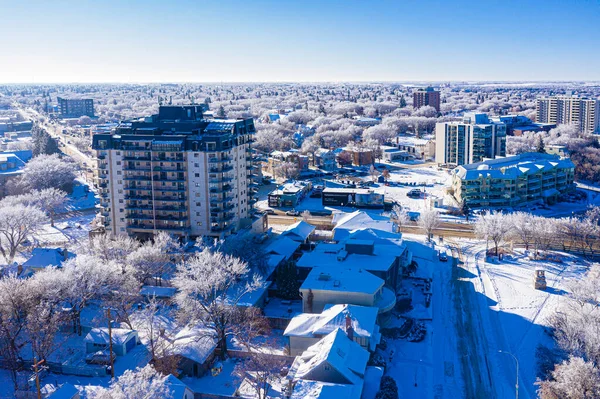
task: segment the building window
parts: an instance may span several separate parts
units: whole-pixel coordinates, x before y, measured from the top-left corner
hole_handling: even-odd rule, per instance
[[[121,170],[117,171],[117,175],[121,175],[121,171],[119,171]]]
[[[195,177],[198,178],[200,177],[200,174],[199,173],[195,173]]]
[[[120,151],[116,151],[116,155],[121,155]]]
[[[201,206],[201,203],[200,202],[196,202],[196,206],[199,207]]]
[[[194,157],[197,158],[199,157],[199,153],[194,153]]]
[[[119,203],[123,203],[123,199],[119,199]]]
[[[195,163],[194,165],[197,169],[199,167],[199,163]]]
[[[196,216],[200,216],[200,212],[196,212]]]
[[[117,165],[121,165],[121,161],[117,161],[116,164]]]
[[[197,226],[202,226],[202,222],[198,221],[197,224]]]

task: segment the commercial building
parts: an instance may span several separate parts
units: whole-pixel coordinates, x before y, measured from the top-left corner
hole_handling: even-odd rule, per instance
[[[464,165],[482,161],[486,158],[490,159],[506,155],[506,124],[492,121],[487,114],[465,113],[462,122],[445,122],[436,124],[436,142],[435,161],[441,165]]]
[[[366,189],[344,188],[325,188],[322,193],[322,202],[323,206],[344,206],[353,205],[357,207],[374,208],[384,208],[384,194],[375,193],[373,190]]]
[[[553,96],[549,97],[538,98],[536,105],[536,121],[542,123],[565,124],[575,124],[582,132],[591,133],[599,133],[600,123],[600,101],[596,99],[590,99],[572,96]]]
[[[435,156],[435,141],[433,135],[425,136],[421,138],[417,138],[413,136],[405,135],[396,137],[395,142],[396,145],[399,150],[407,152],[411,156],[416,159],[424,159],[422,160],[433,159]]]
[[[418,90],[413,93],[413,107],[416,109],[420,108],[424,106],[430,106],[436,109],[436,111],[440,112],[440,92],[435,90],[431,87],[427,87],[426,89]]]
[[[58,96],[58,112],[60,117],[67,118],[76,118],[84,116],[94,117],[94,108],[93,99],[65,99]]]
[[[533,132],[548,131],[557,126],[556,124],[550,123],[535,123],[527,117],[523,115],[500,115],[502,116],[490,117],[494,122],[506,124],[507,135],[521,136],[526,132]]]
[[[555,155],[536,153],[524,153],[519,155],[460,166],[452,171],[452,186],[455,198],[460,202],[466,202],[471,208],[482,207],[502,207],[517,206],[542,200],[548,203],[554,203],[560,199],[560,195],[572,189],[574,180],[574,165],[572,160]]]
[[[252,149],[253,136],[255,129],[253,119],[223,120],[210,120],[203,117],[205,106],[190,105],[186,106],[160,106],[158,114],[142,120],[120,125],[113,133],[94,134],[92,147],[96,152],[98,165],[98,183],[102,221],[110,234],[124,234],[147,235],[162,231],[181,236],[225,236],[236,230],[242,220],[250,217],[256,188]]]
[[[310,191],[312,187],[311,182],[305,182],[298,181],[291,183],[286,183],[274,190],[268,194],[268,203],[269,207],[294,207],[298,205]]]

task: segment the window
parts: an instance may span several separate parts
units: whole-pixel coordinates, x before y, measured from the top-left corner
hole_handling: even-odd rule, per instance
[[[117,165],[121,165],[121,161],[117,161],[116,164]]]
[[[117,175],[121,175],[123,173],[120,171],[121,170],[117,171]]]
[[[196,192],[195,195],[196,197],[200,197],[200,193],[198,192]]]
[[[194,157],[197,158],[199,157],[199,153],[194,153]]]
[[[195,187],[200,187],[200,183],[195,183]]]
[[[196,212],[196,216],[200,216],[200,212]]]
[[[197,224],[197,226],[202,226],[202,222],[198,221]]]
[[[201,206],[201,203],[200,202],[196,202],[196,206],[199,207]]]
[[[119,203],[123,203],[123,199],[119,199]]]
[[[195,177],[198,178],[200,177],[200,174],[199,173],[195,173]]]
[[[121,152],[120,151],[116,151],[116,155],[121,155]]]
[[[195,163],[194,166],[194,167],[198,168],[199,167],[199,163]]]
[[[118,180],[117,183],[118,184],[122,184],[122,180]]]
[[[121,194],[123,193],[123,190],[122,189],[118,189],[118,193]]]

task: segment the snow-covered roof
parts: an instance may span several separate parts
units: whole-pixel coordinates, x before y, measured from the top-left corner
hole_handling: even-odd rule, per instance
[[[543,171],[547,171],[555,169],[565,169],[574,168],[573,162],[569,159],[562,159],[557,155],[534,153],[530,152],[508,157],[498,158],[477,163],[459,166],[452,171],[455,175],[464,180],[475,180],[481,177],[496,179],[513,179],[518,177]]]
[[[290,399],[360,399],[361,397],[362,385],[357,385],[337,384],[306,380],[300,380],[296,382]]]
[[[370,273],[365,270],[352,268],[339,268],[333,269],[329,268],[315,267],[311,271],[301,286],[301,289],[306,289],[328,291],[333,291],[353,293],[375,294],[384,284],[383,280]]]
[[[171,399],[183,399],[187,389],[191,391],[187,385],[173,375],[173,374],[169,374],[166,379],[165,382],[171,392]],[[192,399],[193,397],[187,398]]]
[[[308,348],[300,355],[296,357],[288,373],[288,378],[294,380],[300,379],[327,382],[335,382],[326,380],[327,376],[319,373],[320,366],[325,364],[334,369],[343,377],[347,384],[362,384],[363,379],[369,357],[369,352],[353,341],[349,339],[346,333],[338,328],[333,331],[316,343]]]
[[[47,397],[47,399],[72,399],[80,393],[75,386],[67,382],[61,385],[60,387]]]
[[[92,328],[88,334],[84,337],[84,342],[88,343],[101,344],[108,345],[109,341],[109,335],[108,328]],[[118,328],[112,328],[111,334],[113,344],[122,345],[124,344],[132,338],[137,338],[137,332],[133,330]]]
[[[172,341],[172,345],[168,352],[173,355],[179,355],[185,358],[192,360],[197,363],[203,364],[213,352],[217,346],[217,343],[211,330],[199,328],[184,328],[178,333],[177,333]]]
[[[7,175],[20,173],[25,165],[32,157],[32,150],[21,150],[23,151],[0,152],[0,174],[7,174]],[[8,165],[9,162],[15,166],[10,168],[9,169]],[[6,166],[2,166],[3,163]]]
[[[375,399],[376,394],[379,390],[382,377],[383,377],[384,371],[382,367],[368,366],[366,369],[364,377],[364,385],[362,394],[361,399]]]
[[[390,233],[395,231],[394,225],[388,218],[372,215],[363,211],[357,211],[350,213],[335,213],[333,219],[334,229],[334,234],[336,241],[347,237],[350,233],[350,231],[368,228],[368,229],[385,231]]]
[[[377,338],[379,328],[376,322],[379,308],[354,305],[342,304],[335,305],[327,305],[321,314],[315,314],[305,313],[298,315],[291,319],[284,333],[284,336],[309,337],[320,337],[328,334],[337,328],[345,328],[346,324],[346,316],[350,318],[355,335],[367,338]]]
[[[34,248],[32,251],[32,257],[22,264],[24,268],[30,267],[33,268],[41,268],[53,266],[60,266],[65,260],[65,254],[66,250],[59,248]],[[67,252],[67,256],[73,256],[74,254]]]
[[[315,226],[311,225],[304,221],[301,220],[291,225],[285,230],[280,235],[284,237],[288,237],[295,241],[305,241],[316,228]]]
[[[275,254],[284,256],[285,259],[289,259],[292,255],[299,247],[301,245],[300,242],[294,240],[289,237],[281,236],[266,247],[265,252],[267,254]]]

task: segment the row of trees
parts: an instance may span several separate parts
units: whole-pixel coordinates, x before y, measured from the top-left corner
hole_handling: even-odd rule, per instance
[[[474,225],[476,235],[480,238],[493,243],[495,254],[498,255],[500,246],[507,241],[515,241],[524,245],[526,250],[533,249],[535,255],[542,251],[550,249],[576,250],[593,255],[597,252],[600,235],[600,207],[591,207],[582,218],[573,217],[556,219],[542,217],[523,212],[517,212],[510,214],[504,214],[500,212],[491,212],[479,217]]]

